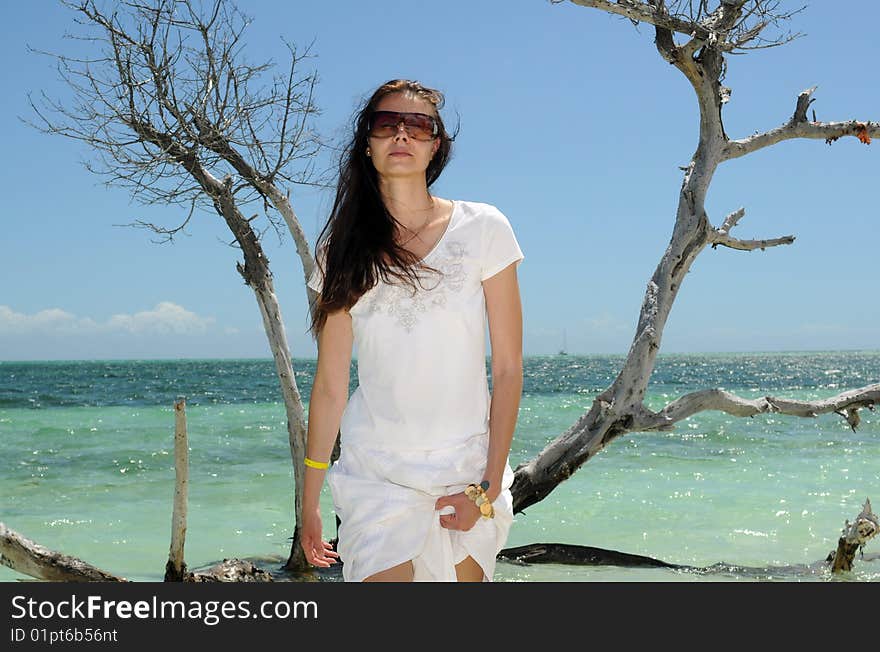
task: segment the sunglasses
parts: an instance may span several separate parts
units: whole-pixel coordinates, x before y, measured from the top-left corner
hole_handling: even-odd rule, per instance
[[[398,132],[399,126],[402,122],[408,135],[417,140],[430,140],[439,134],[439,126],[435,118],[427,114],[407,112],[381,111],[374,111],[371,116],[369,124],[369,135],[378,138],[384,138],[394,136]]]

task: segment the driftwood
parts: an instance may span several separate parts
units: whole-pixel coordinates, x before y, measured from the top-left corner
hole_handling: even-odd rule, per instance
[[[720,575],[761,579],[781,579],[823,574],[829,570],[834,573],[852,570],[856,553],[880,531],[880,521],[871,509],[870,501],[866,500],[864,507],[851,525],[847,520],[837,548],[824,560],[808,565],[794,565],[779,567],[748,567],[722,562],[705,567],[676,564],[645,556],[588,546],[554,543],[538,543],[504,549],[497,555],[499,561],[521,565],[542,564],[557,564],[583,566],[616,566],[630,568],[659,568],[702,575]],[[49,550],[27,539],[0,523],[0,563],[26,575],[49,581],[129,581],[90,565],[81,560]],[[191,582],[274,582],[274,575],[249,561],[234,558],[227,559],[201,571],[193,572],[184,571],[176,581]],[[331,569],[327,579],[341,580],[340,568]],[[863,555],[865,561],[880,560],[879,554]]]
[[[188,488],[188,437],[186,423],[185,398],[181,397],[174,403],[175,419],[175,436],[174,440],[175,460],[175,488],[172,521],[172,537],[164,581],[191,582],[258,582],[273,581],[271,575],[248,561],[237,559],[227,559],[203,571],[189,572],[184,559]]]
[[[15,571],[40,580],[62,582],[129,582],[126,578],[118,576],[98,568],[80,559],[47,548],[8,528],[4,523],[0,522],[0,563]],[[251,562],[239,559],[224,559],[223,561],[208,568],[197,572],[184,572],[179,581],[190,582],[261,582],[274,581],[270,573],[257,567]]]
[[[846,520],[842,535],[839,539],[837,549],[831,553],[827,559],[831,564],[832,572],[851,571],[857,550],[863,550],[865,544],[880,531],[880,523],[877,516],[872,511],[870,500],[866,499],[862,512],[856,517],[855,522],[851,524]]]
[[[270,582],[274,581],[271,573],[259,568],[251,562],[239,559],[224,559],[223,561],[205,570],[191,573],[187,572],[183,578],[183,582]]]
[[[175,421],[174,456],[175,462],[175,486],[172,521],[172,535],[169,554],[169,559],[166,565],[165,581],[182,581],[187,574],[184,553],[186,530],[188,484],[188,444],[186,424],[185,399],[181,398],[174,403]]]
[[[7,527],[4,523],[0,522],[0,563],[20,573],[39,579],[50,581],[79,582],[124,582],[128,580],[97,568],[80,559],[51,550],[30,540]]]
[[[826,559],[810,565],[797,565],[778,567],[746,567],[722,562],[706,567],[675,564],[649,557],[581,545],[553,543],[538,543],[504,549],[498,555],[498,560],[522,565],[537,564],[557,564],[587,566],[619,566],[633,568],[663,568],[701,574],[718,574],[755,577],[780,577],[822,573],[829,569],[834,573],[852,570],[856,552],[863,549],[866,543],[880,532],[880,519],[872,512],[870,500],[866,499],[863,509],[852,524],[847,520],[836,551],[832,551]],[[880,557],[876,554],[867,556],[862,554],[863,560],[872,561]]]

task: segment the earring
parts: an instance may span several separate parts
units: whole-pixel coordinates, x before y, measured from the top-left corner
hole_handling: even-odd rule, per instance
[[[369,147],[367,147],[366,150],[366,154],[368,157],[371,156],[371,151]]]

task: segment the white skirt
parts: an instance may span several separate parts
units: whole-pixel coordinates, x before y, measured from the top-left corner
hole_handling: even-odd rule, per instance
[[[491,519],[480,518],[472,529],[467,531],[451,530],[441,527],[439,518],[442,513],[452,513],[452,507],[435,510],[435,502],[439,497],[460,492],[469,484],[479,482],[485,469],[489,434],[481,434],[456,445],[440,449],[426,450],[373,449],[358,443],[342,443],[340,457],[329,470],[327,479],[340,522],[337,550],[343,563],[343,577],[345,581],[359,582],[372,575],[408,561],[413,561],[414,581],[456,581],[455,566],[470,555],[482,568],[485,581],[492,581],[497,555],[504,546],[513,520],[511,486],[514,474],[507,464],[503,476],[501,493],[494,502],[495,516]]]

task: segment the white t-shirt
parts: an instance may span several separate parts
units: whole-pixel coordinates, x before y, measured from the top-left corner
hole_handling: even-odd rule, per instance
[[[490,397],[486,371],[486,336],[487,314],[481,282],[524,258],[508,218],[491,204],[456,200],[445,233],[423,261],[444,274],[424,272],[423,288],[418,288],[414,296],[411,286],[381,280],[350,308],[359,381],[344,410],[340,430],[343,442],[373,447],[393,446],[397,449],[432,449],[454,444],[488,431]],[[320,258],[308,285],[320,293],[322,275]]]

